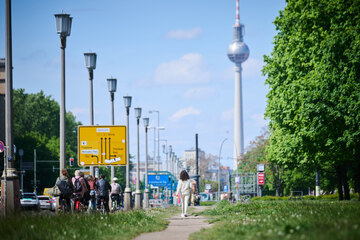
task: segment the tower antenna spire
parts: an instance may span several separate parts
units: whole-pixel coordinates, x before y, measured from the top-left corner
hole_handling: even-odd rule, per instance
[[[235,26],[239,26],[240,24],[239,9],[239,0],[236,0],[236,21]]]

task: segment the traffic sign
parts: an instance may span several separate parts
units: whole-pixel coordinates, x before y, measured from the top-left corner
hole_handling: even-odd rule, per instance
[[[258,176],[258,185],[264,185],[265,179],[265,173],[260,173],[259,171]]]
[[[126,141],[126,126],[78,126],[78,166],[88,166],[101,165],[105,166],[114,165],[126,165],[127,160]]]
[[[235,183],[238,184],[239,184],[240,180],[240,178],[241,177],[237,176],[235,178]]]
[[[169,175],[148,175],[148,184],[150,184],[154,186],[164,187],[170,185],[170,180]]]
[[[205,184],[205,189],[207,190],[211,190],[211,184]]]
[[[1,140],[0,142],[0,152],[1,154],[4,150],[4,144]]]
[[[223,188],[223,192],[228,192],[228,185],[224,185]]]

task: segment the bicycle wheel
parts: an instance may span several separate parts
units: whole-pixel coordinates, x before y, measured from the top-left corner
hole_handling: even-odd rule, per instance
[[[98,210],[100,210],[100,214],[105,214],[105,208],[103,200],[100,205],[100,209]]]

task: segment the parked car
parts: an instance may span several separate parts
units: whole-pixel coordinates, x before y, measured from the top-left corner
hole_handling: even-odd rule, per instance
[[[56,205],[56,198],[54,197],[51,198],[52,204],[52,209],[50,210],[55,211]]]
[[[38,197],[36,193],[24,193],[21,195],[20,204],[21,202],[21,207],[26,208],[31,208],[37,210],[41,209],[40,208],[40,203]]]
[[[52,199],[48,196],[43,195],[38,197],[40,204],[40,208],[43,209],[48,210],[52,210]]]

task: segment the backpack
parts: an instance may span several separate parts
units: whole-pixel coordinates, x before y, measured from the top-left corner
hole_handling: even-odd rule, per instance
[[[72,194],[73,192],[73,191],[67,181],[62,180],[60,179],[56,184],[59,189],[61,193],[61,194],[68,195]]]
[[[81,192],[82,190],[82,185],[80,181],[80,178],[75,178],[74,187],[74,192],[77,193]]]

